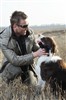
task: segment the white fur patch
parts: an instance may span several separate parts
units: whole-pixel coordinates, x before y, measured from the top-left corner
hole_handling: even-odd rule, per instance
[[[45,36],[41,34],[40,34],[38,38],[40,39],[44,37],[47,37]]]
[[[53,56],[50,61],[57,62],[58,60],[62,60],[62,58],[58,56]]]
[[[42,56],[38,59],[37,64],[40,66],[42,62],[46,62],[45,63],[52,61],[53,62],[57,62],[57,60],[62,60],[62,58],[58,56],[54,56],[50,55],[52,56],[46,56],[44,55]]]
[[[40,66],[37,64],[35,67],[36,74],[38,75],[38,84],[36,84],[41,86],[42,84],[42,87],[45,83],[46,82],[42,80],[40,73]]]

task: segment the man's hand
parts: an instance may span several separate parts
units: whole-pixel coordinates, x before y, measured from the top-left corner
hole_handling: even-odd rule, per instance
[[[35,52],[33,52],[33,56],[35,57],[39,57],[43,55],[47,55],[49,53],[46,53],[45,49],[41,49],[41,48]]]

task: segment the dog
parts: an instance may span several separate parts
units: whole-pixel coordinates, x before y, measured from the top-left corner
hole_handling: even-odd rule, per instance
[[[62,58],[58,56],[55,55],[56,51],[56,44],[54,40],[52,38],[43,36],[39,36],[39,40],[38,43],[40,47],[45,49],[46,51],[46,53],[47,51],[49,55],[43,55],[40,57],[38,59],[36,66],[35,65],[36,72],[38,76],[38,85],[42,86],[42,88],[45,86],[46,82],[49,82],[50,86],[53,90],[54,91],[58,90],[57,89],[57,86],[60,86],[58,87],[63,89],[61,90],[66,90],[66,78],[65,80],[66,74],[66,64]]]

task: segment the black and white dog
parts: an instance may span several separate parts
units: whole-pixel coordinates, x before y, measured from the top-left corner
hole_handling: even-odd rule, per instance
[[[41,48],[45,48],[46,50],[47,53],[48,51],[48,55],[44,55],[38,58],[38,60],[36,66],[35,65],[37,76],[38,74],[38,85],[42,86],[43,87],[45,83],[45,82],[49,81],[50,85],[53,89],[54,90],[56,90],[56,81],[59,86],[60,88],[61,86],[63,91],[64,90],[66,89],[66,64],[61,57],[57,56],[54,55],[54,54],[56,50],[56,45],[54,40],[49,37],[45,37],[40,35],[40,37],[39,35],[40,41],[38,41],[38,43]]]

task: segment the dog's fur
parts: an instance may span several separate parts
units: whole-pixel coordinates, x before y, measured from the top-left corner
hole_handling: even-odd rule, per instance
[[[56,90],[57,85],[61,88],[63,89],[61,90],[66,90],[66,64],[61,57],[57,56],[54,55],[56,47],[55,49],[55,42],[49,37],[42,37],[40,38],[41,40],[44,44],[45,46],[46,44],[50,45],[51,49],[51,54],[49,56],[45,55],[44,57],[44,55],[40,57],[39,58],[37,62],[36,68],[36,72],[38,73],[39,80],[38,78],[38,84],[41,84],[42,82],[42,86],[45,82],[49,81],[50,86],[52,87],[55,92]]]

